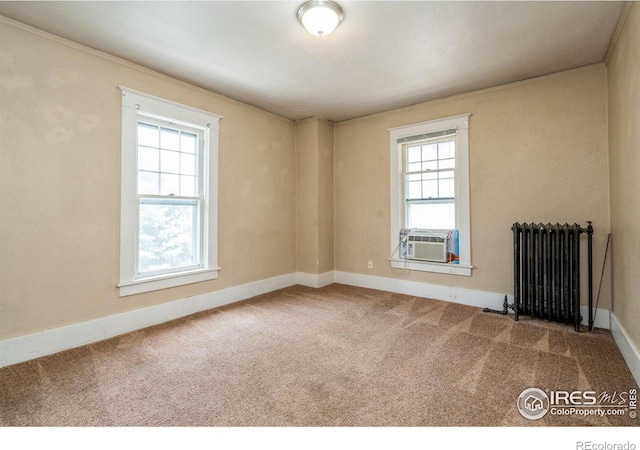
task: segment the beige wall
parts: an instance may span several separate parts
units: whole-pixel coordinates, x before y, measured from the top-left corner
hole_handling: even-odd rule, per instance
[[[312,118],[297,123],[296,128],[297,206],[296,267],[299,272],[319,274],[333,270],[333,194],[333,124],[320,118]]]
[[[296,165],[297,169],[296,210],[297,223],[296,238],[296,269],[300,272],[316,274],[318,269],[318,261],[319,255],[318,240],[318,132],[317,119],[309,119],[296,124]]]
[[[295,125],[280,117],[61,40],[50,37],[0,18],[0,189],[3,198],[0,216],[0,340],[178,299],[295,271]],[[219,167],[219,263],[222,268],[218,279],[120,299],[116,285],[119,273],[120,85],[145,92],[225,116],[221,121]]]
[[[609,216],[608,167],[606,117],[607,104],[606,68],[601,64],[576,70],[430,102],[337,124],[335,130],[335,270],[419,281],[450,286],[454,295],[457,287],[512,295],[513,287],[511,225],[515,222],[577,222],[584,226],[591,219],[595,228],[594,272],[598,283],[610,223]],[[389,128],[457,115],[470,113],[470,191],[472,263],[475,267],[471,277],[393,270],[389,266],[390,247]],[[610,275],[606,272],[599,307],[610,307]],[[367,270],[367,260],[375,262],[372,270]]]
[[[322,120],[318,120],[318,215],[319,231],[318,235],[319,249],[318,273],[325,273],[334,270],[334,127],[333,123]]]
[[[609,225],[609,185],[606,120],[607,100],[606,68],[599,65],[422,104],[337,124],[314,118],[297,124],[263,111],[87,49],[0,19],[0,188],[4,194],[0,219],[0,336],[2,340],[298,271],[316,274],[336,270],[412,280],[499,293],[512,293],[511,224],[516,221],[595,222],[595,269],[600,269]],[[219,264],[223,267],[217,280],[123,298],[118,297],[119,250],[120,100],[119,84],[225,116],[221,121],[219,169]],[[471,112],[470,133],[472,260],[475,267],[472,277],[393,271],[389,267],[389,128]],[[627,174],[613,189],[634,182],[631,148],[637,148],[637,135],[630,133],[611,158],[627,157],[611,175]],[[622,114],[634,104],[619,100],[622,128],[637,120],[637,108]],[[638,291],[635,278],[627,276],[615,287],[628,295]],[[624,35],[612,64],[636,49]],[[625,208],[618,223],[636,223],[639,208]],[[610,281],[606,271],[600,307],[610,307]],[[637,75],[637,67],[618,71],[621,86]],[[619,311],[638,314],[637,298]],[[631,30],[637,35],[637,6],[634,13]],[[628,242],[637,247],[638,242],[626,232]],[[374,261],[374,268],[367,271],[367,260]],[[610,77],[619,69],[609,67]]]
[[[609,141],[612,241],[613,301],[613,310],[617,319],[627,331],[632,342],[636,347],[640,349],[640,177],[640,5],[633,4],[608,64],[609,122]]]

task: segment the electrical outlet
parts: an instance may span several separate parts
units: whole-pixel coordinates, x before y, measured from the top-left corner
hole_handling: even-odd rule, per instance
[[[373,269],[373,261],[369,260],[368,263],[368,269]]]

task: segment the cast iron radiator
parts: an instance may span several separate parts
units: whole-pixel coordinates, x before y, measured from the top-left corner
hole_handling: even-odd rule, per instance
[[[593,228],[590,221],[585,229],[579,225],[541,224],[514,223],[512,227],[513,235],[514,281],[514,303],[515,321],[522,314],[552,321],[570,323],[579,331],[582,318],[580,314],[580,260],[581,234],[587,233],[588,259],[588,283],[589,331],[593,328],[592,304],[593,300],[592,281],[592,242]]]

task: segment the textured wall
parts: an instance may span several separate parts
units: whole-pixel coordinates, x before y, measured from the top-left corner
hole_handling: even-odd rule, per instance
[[[624,326],[636,348],[640,348],[640,232],[640,27],[640,5],[633,4],[608,65],[609,109],[609,145],[611,197],[613,295],[613,307],[616,318]]]
[[[517,221],[585,223],[591,219],[596,230],[594,265],[598,283],[609,226],[609,190],[606,119],[607,99],[605,66],[600,64],[580,69],[443,99],[337,124],[335,131],[335,225],[336,270],[418,281],[450,286],[453,292],[457,287],[509,294],[513,293],[512,244],[511,224]],[[475,267],[471,277],[392,270],[387,261],[390,251],[389,128],[457,115],[470,112],[470,194],[472,263]],[[599,307],[609,308],[610,275],[606,272]],[[372,270],[367,270],[367,260],[375,262]]]
[[[318,223],[319,227],[318,234],[319,249],[318,268],[318,273],[323,273],[334,270],[334,157],[334,124],[323,120],[318,120]]]
[[[334,257],[333,246],[334,225],[333,220],[333,152],[333,124],[318,118],[311,118],[297,123],[296,128],[297,206],[296,266],[298,271],[306,273],[319,274],[333,270]]]
[[[606,71],[601,65],[439,100],[333,125],[317,118],[297,124],[232,100],[3,20],[0,24],[0,186],[4,194],[0,220],[0,340],[174,300],[296,271],[322,273],[334,269],[376,275],[503,293],[512,292],[510,224],[516,221],[595,222],[595,271],[598,276],[609,226],[609,183],[606,122]],[[120,299],[117,289],[119,257],[120,97],[119,84],[223,115],[220,134],[219,203],[219,279]],[[388,128],[470,112],[472,262],[476,267],[471,277],[392,271],[389,267],[389,151]],[[618,191],[634,181],[630,174],[637,167],[637,133],[630,124],[637,121],[637,107],[623,97],[613,105],[620,113],[622,145],[611,156],[626,155],[612,170],[612,187]],[[618,76],[620,89],[631,89],[637,81],[637,64],[630,69],[628,60],[637,56],[637,18],[636,6],[609,69],[609,77]],[[637,316],[636,279],[626,274],[615,288],[631,300],[619,310]],[[615,214],[621,227],[639,215],[632,198],[623,197],[626,210]],[[630,248],[625,258],[620,252],[613,261],[636,262],[638,241],[623,230]],[[606,271],[600,307],[610,306],[609,275]],[[311,240],[312,254],[301,255],[302,239]],[[315,152],[311,159],[301,160],[303,151]],[[373,270],[367,270],[367,260],[375,261]],[[300,144],[310,142],[305,151]]]
[[[3,193],[0,227],[0,340],[230,287],[295,271],[295,124],[277,116],[33,30],[2,20],[0,24],[0,187]],[[217,280],[123,298],[118,297],[119,252],[120,154],[120,85],[145,92],[225,116],[220,127],[219,180],[219,263],[222,269]]]
[[[296,270],[301,272],[314,274],[318,273],[318,260],[319,256],[318,239],[318,120],[313,118],[296,123],[296,175],[297,179],[296,198],[296,216],[297,220],[296,239]]]

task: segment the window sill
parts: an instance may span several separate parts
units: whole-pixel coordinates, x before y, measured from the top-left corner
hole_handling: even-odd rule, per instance
[[[456,264],[443,263],[420,261],[394,258],[390,258],[389,261],[392,268],[417,271],[440,273],[467,276],[471,276],[473,267],[472,265]]]
[[[205,269],[176,274],[166,275],[138,280],[122,281],[117,284],[119,291],[119,296],[122,297],[132,295],[173,287],[199,282],[205,281],[218,278],[219,267],[215,269]]]

